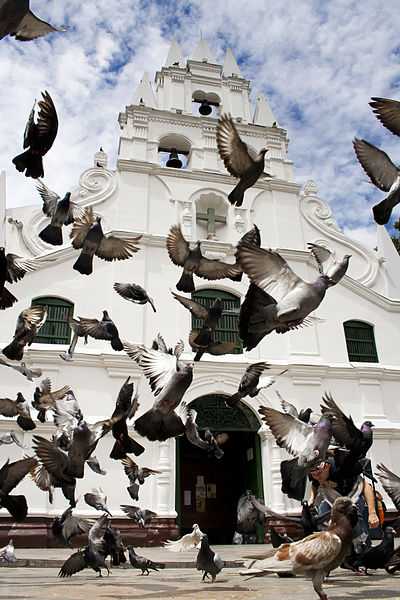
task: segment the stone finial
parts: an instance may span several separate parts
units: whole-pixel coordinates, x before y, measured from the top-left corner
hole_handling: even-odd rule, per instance
[[[223,69],[223,76],[229,77],[233,76],[242,77],[241,71],[231,49],[232,48],[227,48],[226,53],[224,58]]]
[[[303,190],[304,195],[309,196],[317,196],[319,191],[317,185],[314,180],[308,180],[305,184]]]
[[[180,67],[184,66],[184,60],[182,52],[180,47],[175,39],[173,39],[170,46],[166,61],[164,66],[167,67],[175,66]]]
[[[100,150],[94,154],[94,166],[96,167],[100,167],[107,168],[108,157],[106,153],[104,151],[102,147],[100,147]]]
[[[152,108],[157,108],[157,101],[147,72],[145,72],[141,80],[136,89],[133,100],[133,105],[143,105]]]
[[[191,57],[194,61],[214,63],[215,65],[216,60],[208,44],[205,39],[200,39]]]
[[[257,125],[265,126],[269,127],[276,126],[277,121],[266,98],[263,94],[258,94],[256,99],[256,103],[255,110],[253,118],[253,123]]]

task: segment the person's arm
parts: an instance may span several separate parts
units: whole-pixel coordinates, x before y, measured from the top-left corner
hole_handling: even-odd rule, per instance
[[[372,486],[364,479],[363,495],[367,504],[368,510],[368,522],[370,528],[374,528],[378,527],[380,523],[378,517],[376,513],[375,500],[374,492]]]
[[[317,489],[315,485],[314,486],[314,482],[311,487],[311,491],[309,501],[308,501],[310,506],[313,506],[314,504],[315,498],[317,493]]]

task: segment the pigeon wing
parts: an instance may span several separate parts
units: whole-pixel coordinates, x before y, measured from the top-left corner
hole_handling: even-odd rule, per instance
[[[171,293],[175,299],[191,312],[191,314],[200,319],[205,320],[208,318],[208,310],[202,305],[188,298],[171,291]]]
[[[38,264],[35,260],[31,260],[20,257],[14,254],[8,253],[6,257],[7,263],[7,269],[6,278],[9,283],[13,283],[19,281],[24,277],[26,273],[34,271],[38,268]]]
[[[239,178],[249,169],[251,168],[254,162],[251,157],[247,145],[241,139],[230,115],[222,115],[218,122],[216,136],[219,153],[229,173],[234,176]]]
[[[19,41],[30,41],[46,35],[53,32],[65,32],[66,28],[57,28],[53,26],[45,21],[38,18],[29,10],[20,22],[15,31],[11,34]]]
[[[353,144],[356,155],[362,167],[371,180],[374,185],[383,191],[389,191],[399,174],[399,170],[393,163],[387,154],[372,144],[364,140],[355,138]]]
[[[85,519],[79,518],[72,515],[65,520],[63,527],[63,536],[66,541],[68,541],[72,538],[78,535],[88,533],[92,526],[90,522]]]
[[[210,280],[214,280],[226,278],[232,278],[239,277],[242,272],[241,268],[236,264],[230,264],[217,260],[213,260],[203,257],[202,257],[199,262],[198,268],[196,273],[199,277]]]
[[[196,535],[196,532],[186,534],[179,539],[174,541],[172,540],[166,540],[163,547],[172,552],[184,552],[196,548],[196,547],[200,540],[200,536]]]
[[[50,149],[56,137],[58,129],[58,119],[56,110],[52,98],[46,90],[42,95],[43,99],[38,102],[39,108],[38,119],[36,127],[37,127],[37,135],[46,152]]]
[[[19,413],[17,405],[17,402],[8,398],[3,398],[1,399],[0,400],[0,415],[10,418],[17,416]]]
[[[65,561],[60,570],[58,576],[62,578],[70,577],[74,574],[83,570],[88,566],[83,551],[79,551],[74,553]]]
[[[118,238],[112,235],[103,237],[100,244],[95,252],[98,257],[106,261],[121,260],[129,259],[132,255],[141,249],[136,245],[142,237],[141,235],[133,238]]]
[[[7,461],[0,470],[0,488],[3,496],[9,494],[37,463],[36,457],[28,457],[11,463]]]
[[[385,490],[390,497],[394,504],[397,510],[400,510],[400,477],[396,475],[391,471],[383,464],[378,464],[376,468],[380,471],[378,476]]]
[[[206,352],[212,355],[216,355],[232,354],[238,345],[236,342],[232,342],[226,341],[228,342],[213,342],[206,348]]]
[[[37,190],[41,197],[43,202],[42,211],[47,217],[52,218],[56,210],[57,204],[60,198],[60,196],[55,192],[51,190],[38,178],[36,185]]]
[[[285,413],[289,414],[296,418],[300,417],[299,416],[299,413],[297,409],[294,405],[287,401],[283,398],[278,390],[274,390],[280,402],[282,409]]]
[[[146,377],[149,381],[152,391],[156,397],[168,383],[176,372],[176,364],[177,360],[174,355],[169,354],[155,350],[133,345],[128,343],[124,343],[124,350],[128,353],[129,357],[135,360],[142,369]]]
[[[63,479],[69,463],[68,456],[63,450],[59,448],[52,442],[40,436],[33,436],[34,450],[37,456],[50,474],[54,476],[58,479]]]
[[[377,97],[372,97],[370,104],[377,119],[389,130],[394,134],[400,136],[400,102],[395,100]]]
[[[104,534],[109,522],[109,516],[105,513],[99,517],[91,527],[88,534],[89,545],[94,549],[98,551],[102,550],[104,542],[103,540]]]
[[[180,225],[173,225],[170,229],[169,233],[167,237],[166,244],[167,250],[170,258],[173,263],[178,266],[183,266],[186,259],[188,258],[190,250],[188,243],[183,236]]]
[[[264,371],[270,368],[269,364],[265,362],[259,362],[251,365],[247,368],[242,378],[239,386],[239,390],[243,390],[256,386],[258,382],[260,377]]]
[[[27,148],[31,145],[32,139],[35,133],[36,128],[35,119],[35,110],[36,102],[35,100],[33,107],[30,112],[26,126],[24,132],[23,149]]]
[[[130,518],[134,520],[136,520],[136,515],[140,508],[136,506],[126,505],[120,505],[120,507],[125,514]]]
[[[304,448],[308,436],[312,431],[312,427],[306,424],[289,414],[281,412],[269,407],[259,407],[259,412],[262,416],[262,420],[270,427],[271,431],[279,444],[287,450],[292,456],[298,456]]]
[[[124,466],[124,471],[127,476],[128,476],[129,480],[133,482],[136,480],[138,472],[138,466],[129,456],[125,456],[127,457],[121,460],[121,461]]]
[[[82,216],[74,221],[70,234],[70,238],[72,239],[72,246],[76,249],[81,249],[83,246],[86,237],[90,229],[94,223],[95,219],[92,207],[86,207]]]
[[[332,424],[332,432],[337,442],[350,450],[356,450],[358,445],[363,444],[363,434],[355,425],[351,417],[352,416],[346,416],[336,403],[330,393],[326,392],[323,396],[323,400],[326,406],[321,405],[322,413],[334,416],[333,417]]]

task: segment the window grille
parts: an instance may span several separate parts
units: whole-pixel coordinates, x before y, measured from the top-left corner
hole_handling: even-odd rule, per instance
[[[232,294],[218,289],[206,289],[197,291],[192,294],[192,298],[208,309],[218,297],[221,299],[224,310],[234,311],[235,314],[231,314],[223,315],[219,321],[217,329],[215,331],[215,341],[226,342],[236,342],[237,345],[234,351],[235,354],[242,353],[243,349],[241,341],[239,337],[239,325],[240,299]],[[192,316],[192,329],[201,329],[205,321]]]
[[[71,330],[69,326],[69,320],[73,315],[74,304],[66,300],[54,297],[40,297],[32,300],[32,306],[39,305],[47,307],[47,318],[45,323],[36,336],[33,342],[49,344],[69,344],[71,339]]]
[[[349,360],[350,362],[379,362],[375,342],[373,326],[367,323],[360,321],[352,320],[344,323],[344,329]]]

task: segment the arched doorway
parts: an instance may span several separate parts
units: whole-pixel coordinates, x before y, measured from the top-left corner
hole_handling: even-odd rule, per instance
[[[198,523],[203,531],[207,531],[211,544],[231,544],[236,527],[237,500],[249,488],[258,497],[263,499],[262,468],[259,436],[257,434],[260,424],[255,414],[243,403],[234,408],[226,406],[223,395],[206,395],[198,398],[189,405],[197,411],[197,421],[200,431],[208,428],[214,433],[226,433],[229,437],[222,447],[225,455],[220,459],[209,457],[207,453],[189,443],[185,437],[176,438],[176,499],[177,521],[181,535],[191,531],[193,523]],[[263,542],[263,530],[256,533],[258,541]]]

